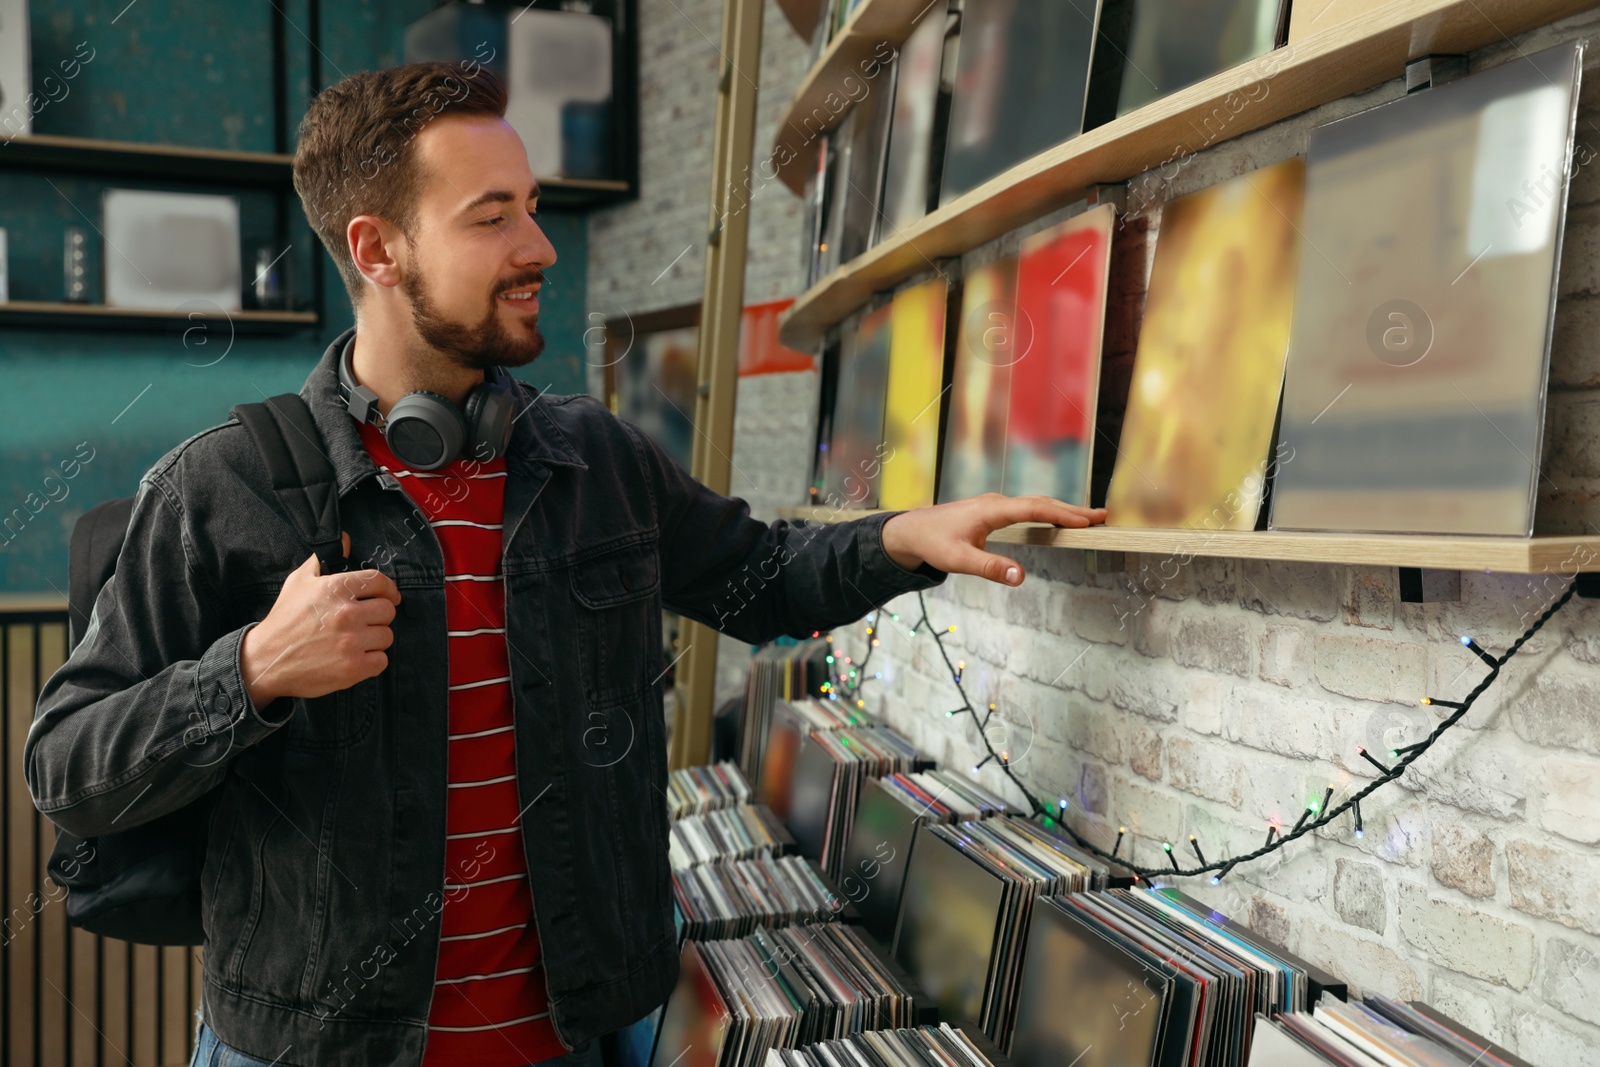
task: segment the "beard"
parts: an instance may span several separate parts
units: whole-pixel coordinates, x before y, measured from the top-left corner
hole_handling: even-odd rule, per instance
[[[411,302],[414,325],[421,339],[439,353],[463,368],[485,372],[492,366],[517,367],[531,363],[543,352],[545,341],[537,326],[537,314],[523,316],[527,321],[509,329],[499,317],[499,293],[544,281],[542,271],[537,270],[512,281],[490,295],[483,315],[477,322],[460,322],[441,316],[429,295],[429,288],[420,271],[408,273],[399,286]]]

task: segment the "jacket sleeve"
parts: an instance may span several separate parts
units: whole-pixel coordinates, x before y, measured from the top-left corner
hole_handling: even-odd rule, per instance
[[[768,525],[752,517],[746,500],[719,495],[697,481],[641,430],[622,421],[640,457],[659,521],[663,603],[669,608],[748,643],[762,644],[782,634],[798,638],[855,621],[893,597],[941,584],[947,574],[925,563],[914,573],[898,565],[883,551],[881,526],[897,512],[885,512],[841,523],[778,520]]]
[[[283,725],[294,711],[294,700],[285,696],[258,710],[248,696],[240,669],[240,645],[254,622],[219,636],[223,614],[217,592],[192,562],[189,533],[181,505],[154,470],[141,480],[113,575],[100,590],[82,640],[41,689],[23,753],[25,775],[35,806],[61,828],[82,838],[127,829],[177,809],[204,795],[221,781],[231,758]]]

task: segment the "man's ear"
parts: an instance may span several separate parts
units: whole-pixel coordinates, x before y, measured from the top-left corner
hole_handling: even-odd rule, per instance
[[[402,277],[407,251],[404,235],[386,220],[372,215],[360,215],[352,218],[347,226],[347,238],[350,254],[358,271],[367,279],[377,284],[390,287],[398,285]]]

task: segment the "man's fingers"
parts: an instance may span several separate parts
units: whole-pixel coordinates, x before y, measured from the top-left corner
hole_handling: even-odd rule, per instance
[[[400,602],[400,595],[397,587],[392,578],[376,569],[366,569],[331,576],[331,580],[337,581],[339,594],[351,599],[361,599],[371,597],[380,597],[390,600],[397,606]]]
[[[1103,508],[1085,508],[1043,496],[1030,495],[1007,498],[1000,508],[998,517],[1007,525],[1024,522],[1041,522],[1068,528],[1080,528],[1104,521],[1107,510]]]
[[[1015,560],[969,546],[966,551],[961,552],[954,564],[946,570],[951,572],[977,575],[1000,584],[1011,586],[1019,585],[1024,577],[1022,568]]]

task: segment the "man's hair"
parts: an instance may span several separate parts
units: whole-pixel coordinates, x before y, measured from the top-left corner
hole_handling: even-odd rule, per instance
[[[508,97],[503,82],[489,69],[470,61],[460,63],[422,62],[351,75],[319,92],[301,122],[293,164],[293,182],[308,221],[337,266],[353,306],[360,306],[364,281],[351,256],[345,231],[351,218],[360,215],[378,216],[395,225],[409,240],[415,233],[416,201],[426,177],[414,154],[415,137],[430,121],[449,116],[504,116]]]

